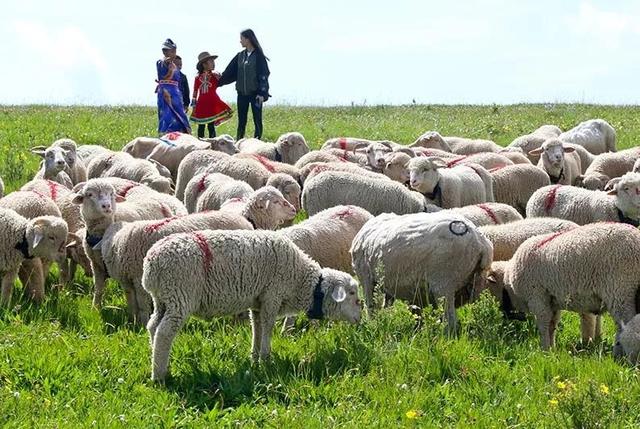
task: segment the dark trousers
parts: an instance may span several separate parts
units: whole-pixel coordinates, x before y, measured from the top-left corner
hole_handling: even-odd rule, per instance
[[[216,136],[215,124],[213,122],[209,122],[211,123],[206,124],[208,129],[209,134],[209,138],[217,137]],[[205,124],[198,124],[198,127],[197,132],[198,138],[204,138]]]
[[[238,140],[244,137],[247,123],[249,104],[251,107],[255,131],[254,137],[260,139],[263,131],[262,120],[262,106],[257,103],[256,98],[256,94],[250,95],[244,95],[238,94],[237,101],[238,129],[237,127],[237,140]]]

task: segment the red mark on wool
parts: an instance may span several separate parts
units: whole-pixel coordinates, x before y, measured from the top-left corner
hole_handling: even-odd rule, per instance
[[[340,137],[339,142],[340,149],[345,150],[347,149],[347,139],[345,138],[341,138]]]
[[[490,207],[485,204],[477,204],[477,206],[481,209],[486,212],[486,214],[490,217],[494,224],[499,224],[499,220],[498,220],[496,215]]]
[[[208,176],[209,175],[203,175],[203,176],[198,182],[197,190],[198,194],[204,191],[206,186],[206,180]]]
[[[342,220],[343,219],[353,216],[354,212],[354,211],[352,207],[347,207],[347,208],[336,213],[331,217],[334,218],[338,218]]]
[[[260,155],[254,155],[254,158],[260,162],[269,172],[273,173],[275,172],[275,168],[271,162],[266,158]]]
[[[348,162],[348,151],[345,149],[341,155],[339,156],[339,160],[343,162]]]
[[[314,167],[310,173],[310,175],[316,175],[320,173],[321,172],[330,170],[328,169],[330,168],[326,165],[319,165]]]
[[[58,195],[58,187],[60,185],[56,182],[49,180],[47,180],[47,186],[48,184],[51,199],[56,200]]]
[[[460,162],[468,158],[468,156],[463,156],[459,158],[457,158],[447,163],[447,167],[450,168],[456,165]]]
[[[181,134],[182,133],[176,132],[172,132],[167,134],[163,137],[165,137],[169,140],[176,140],[180,138]]]
[[[49,199],[51,198],[43,194],[38,191],[34,190],[31,190],[26,192],[30,192],[36,195],[41,198],[45,199]]]
[[[152,224],[146,226],[144,229],[145,232],[150,233],[155,232],[177,219],[178,219],[184,216],[175,216],[167,218]]]
[[[506,167],[508,165],[501,165],[497,167],[495,167],[489,170],[490,173],[493,173]]]
[[[165,218],[169,218],[173,216],[170,209],[163,203],[160,203],[160,206],[162,214]]]
[[[571,229],[563,231],[557,232],[545,238],[538,243],[535,247],[535,249],[539,249],[541,248],[553,240],[561,235],[565,234],[567,232],[571,231]]]
[[[563,185],[556,185],[555,187],[551,188],[551,189],[547,195],[544,202],[544,206],[545,214],[549,215],[552,209],[554,208],[556,200],[556,195],[558,191],[562,186]]]
[[[194,232],[190,234],[192,235],[197,245],[199,246],[203,256],[204,268],[206,273],[209,269],[213,258],[213,256],[205,237],[199,232]]]
[[[124,187],[120,190],[119,195],[123,197],[126,197],[129,191],[136,187],[141,186],[141,184],[131,181]]]

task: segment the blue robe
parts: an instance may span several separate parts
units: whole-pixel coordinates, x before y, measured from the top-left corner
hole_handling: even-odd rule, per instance
[[[157,60],[157,66],[158,86],[156,90],[157,92],[158,118],[159,122],[158,129],[159,133],[163,134],[176,131],[181,132],[190,133],[191,129],[183,105],[182,94],[179,87],[181,74],[177,67],[172,63],[166,63],[162,60]],[[171,99],[171,103],[165,102],[165,92],[167,92]]]

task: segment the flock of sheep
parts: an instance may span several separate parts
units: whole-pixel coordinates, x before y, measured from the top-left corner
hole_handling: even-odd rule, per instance
[[[543,349],[552,347],[561,309],[580,312],[583,342],[600,336],[600,314],[607,310],[618,325],[614,352],[636,362],[640,349],[640,230],[640,148],[616,151],[615,131],[606,121],[589,120],[564,133],[556,126],[545,125],[502,148],[492,141],[443,136],[431,130],[409,145],[353,138],[331,138],[319,150],[311,151],[300,132],[285,133],[274,144],[252,139],[234,140],[227,135],[205,140],[174,132],[160,138],[138,137],[116,152],[97,145],[78,146],[68,138],[31,150],[44,159],[33,180],[0,199],[2,303],[9,304],[14,282],[19,276],[29,297],[39,303],[45,296],[45,278],[52,262],[59,264],[62,285],[73,279],[78,264],[94,281],[93,305],[101,307],[107,278],[116,279],[125,293],[130,320],[147,327],[151,339],[153,380],[165,380],[172,342],[190,314],[206,318],[250,311],[252,328],[252,355],[255,360],[268,358],[276,319],[287,316],[283,329],[292,329],[295,314],[359,323],[362,314],[355,274],[362,285],[368,316],[374,316],[374,291],[384,292],[384,306],[399,298],[420,309],[444,297],[448,334],[458,332],[456,308],[474,300],[485,289],[496,297],[506,318],[522,318],[526,312],[535,315]],[[302,207],[310,218],[294,225],[293,219]]]

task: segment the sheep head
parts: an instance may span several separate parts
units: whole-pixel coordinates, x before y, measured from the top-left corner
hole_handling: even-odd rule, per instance
[[[349,274],[336,270],[328,268],[323,268],[321,272],[322,278],[320,287],[324,295],[322,306],[323,312],[328,319],[335,320],[341,320],[356,324],[360,322],[361,318],[361,302],[358,295],[358,285],[354,278]]]
[[[609,195],[614,195],[616,198],[616,205],[622,212],[625,216],[635,220],[640,220],[640,173],[629,172],[622,176],[613,189],[608,192]]]
[[[218,151],[231,155],[238,153],[240,152],[235,145],[235,140],[231,136],[227,134],[222,135],[214,138],[202,139],[205,141],[210,143],[211,150]]]
[[[402,151],[398,151],[387,154],[385,157],[385,165],[382,172],[388,177],[395,181],[408,185],[410,181],[409,164],[412,158],[412,157]]]
[[[301,192],[301,188],[298,182],[294,178],[287,174],[283,173],[277,173],[270,176],[266,184],[268,186],[272,186],[280,191],[286,200],[298,211],[301,205],[300,200]]]
[[[67,167],[66,156],[67,151],[60,147],[53,146],[48,148],[40,147],[35,147],[31,149],[31,152],[42,157],[44,161],[44,176],[47,180],[53,178]]]
[[[589,174],[581,175],[576,178],[575,185],[576,186],[591,190],[605,190],[607,185],[611,179],[606,175],[598,173],[591,173]]]
[[[439,133],[435,131],[427,131],[416,139],[416,141],[408,146],[413,147],[419,146],[419,147],[439,149],[444,151],[451,152],[451,148],[449,145]]]
[[[492,263],[486,278],[486,287],[499,303],[505,317],[509,319],[513,319],[524,320],[524,315],[522,312],[526,311],[526,306],[515,294],[512,287],[508,282],[508,267],[509,261],[497,261]]]
[[[258,229],[275,229],[283,223],[292,220],[296,215],[297,211],[293,205],[288,202],[280,191],[272,186],[265,186],[253,192],[248,198],[244,209],[242,213],[246,218],[253,222]]]
[[[440,174],[438,171],[439,168],[446,168],[446,162],[440,158],[432,157],[418,157],[410,160],[408,165],[410,177],[410,186],[417,191],[423,194],[427,194],[433,192],[440,179]]]
[[[310,150],[303,135],[298,132],[291,132],[283,134],[279,137],[275,144],[282,158],[282,162],[290,164],[295,164],[303,155],[307,154]]]
[[[540,148],[529,151],[529,155],[540,155],[545,169],[550,175],[556,177],[560,175],[564,164],[564,154],[574,152],[575,148],[564,146],[562,141],[556,138],[555,138],[545,140],[545,141]]]
[[[124,197],[117,195],[115,188],[108,181],[101,179],[92,179],[74,186],[74,195],[72,199],[72,203],[82,205],[82,216],[84,220],[106,217],[113,218],[117,204],[125,201]]]
[[[66,245],[67,241],[75,242],[76,236],[69,236],[67,223],[62,218],[51,216],[42,216],[30,220],[27,226],[26,237],[30,250],[32,256],[45,258],[51,260],[61,260],[66,254]]]
[[[70,139],[66,138],[62,138],[55,141],[52,145],[52,147],[60,147],[66,151],[65,156],[65,160],[67,164],[70,168],[74,167],[77,157],[77,146],[76,142]]]

